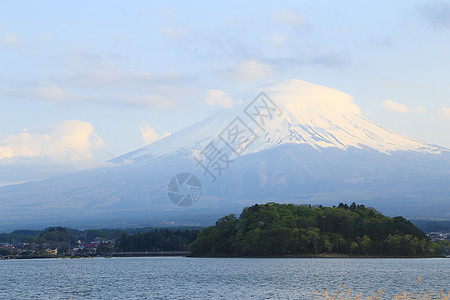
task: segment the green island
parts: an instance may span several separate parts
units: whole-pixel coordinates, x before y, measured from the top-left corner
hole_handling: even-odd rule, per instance
[[[192,256],[205,257],[344,257],[438,257],[443,255],[443,247],[430,240],[426,234],[409,221],[402,217],[386,217],[373,208],[367,207],[353,203],[350,206],[342,203],[337,206],[330,207],[305,205],[269,203],[262,205],[255,205],[244,209],[239,217],[233,214],[224,217],[218,220],[215,225],[203,229],[196,240],[189,245]]]

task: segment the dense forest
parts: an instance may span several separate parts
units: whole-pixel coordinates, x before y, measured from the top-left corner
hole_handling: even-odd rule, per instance
[[[40,230],[16,230],[10,233],[0,233],[0,243],[12,243],[12,244],[25,242],[27,238],[38,238],[41,232]]]
[[[116,242],[116,251],[123,252],[127,252],[134,251],[132,252],[153,251],[188,251],[188,247],[197,237],[199,233],[199,230],[188,230],[190,229],[172,231],[165,229],[163,230],[157,230],[149,232],[130,235],[123,233],[121,237]]]
[[[354,204],[349,205],[340,203],[337,207],[269,203],[264,205],[255,205],[244,209],[239,217],[233,214],[229,215],[218,220],[215,225],[202,230],[197,240],[190,245],[190,250],[193,256],[296,256],[326,254],[343,254],[355,256],[412,256],[419,257],[440,256],[439,246],[434,243],[419,229],[410,222],[402,217],[386,217],[372,208]]]
[[[48,241],[68,241],[79,240],[82,242],[90,242],[99,238],[103,240],[115,240],[121,237],[125,233],[129,235],[154,231],[163,230],[166,228],[154,228],[150,227],[136,228],[110,229],[93,229],[81,230],[63,227],[57,226],[59,227],[49,227],[43,230],[16,230],[10,233],[0,233],[0,243],[19,244],[24,243],[45,243]],[[185,226],[183,227],[179,227],[167,228],[167,230],[175,231],[180,230],[194,230],[199,231],[200,227]]]

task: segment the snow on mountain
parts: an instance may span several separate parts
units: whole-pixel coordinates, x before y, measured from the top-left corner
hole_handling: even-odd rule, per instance
[[[441,147],[404,136],[383,128],[368,120],[362,116],[359,108],[353,101],[352,97],[340,91],[308,83],[304,81],[291,79],[279,82],[273,82],[261,88],[266,94],[280,109],[280,116],[277,111],[272,111],[273,115],[271,119],[267,119],[263,130],[250,121],[244,112],[246,105],[240,105],[231,110],[225,110],[200,122],[163,139],[131,153],[121,156],[113,161],[117,162],[131,160],[131,161],[164,156],[190,150],[203,149],[225,130],[236,117],[240,117],[244,122],[259,137],[246,148],[245,155],[269,149],[273,147],[288,143],[308,145],[318,150],[325,148],[333,147],[344,150],[352,147],[359,148],[367,147],[383,153],[390,153],[394,151],[414,151],[426,153],[439,153],[446,150]],[[261,113],[266,113],[262,108]]]
[[[342,149],[346,149],[350,147],[368,147],[384,153],[401,150],[435,153],[440,153],[441,147],[431,144],[422,142],[387,130],[369,121],[362,116],[359,108],[354,102],[351,96],[340,91],[299,80],[291,79],[279,82],[275,82],[263,87],[264,91],[277,101],[285,105],[286,109],[294,115],[300,123],[305,125],[307,129],[312,131],[314,136],[318,136],[321,142],[316,145],[322,147],[336,147]],[[311,146],[315,143],[309,139]]]

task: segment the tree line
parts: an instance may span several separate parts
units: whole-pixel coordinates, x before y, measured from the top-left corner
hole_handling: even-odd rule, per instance
[[[169,251],[188,251],[188,247],[198,236],[200,230],[188,230],[190,229],[172,231],[174,230],[163,229],[165,230],[155,230],[150,232],[140,233],[129,235],[127,233],[123,233],[121,237],[116,241],[115,248],[117,252],[136,252]]]

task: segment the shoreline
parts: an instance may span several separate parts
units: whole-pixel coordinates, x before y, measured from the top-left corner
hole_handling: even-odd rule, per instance
[[[163,252],[162,251],[158,252],[122,252],[110,253],[102,255],[97,255],[75,256],[31,256],[23,257],[19,256],[11,257],[4,257],[0,258],[0,260],[15,260],[38,259],[75,259],[98,258],[102,258],[125,257],[189,257],[190,252],[184,251],[167,251]]]
[[[445,256],[433,256],[429,257],[417,256],[366,256],[354,255],[356,256],[341,254],[328,254],[306,255],[296,255],[274,256],[192,256],[189,252],[127,252],[113,253],[104,255],[86,256],[45,256],[23,257],[4,257],[0,258],[0,261],[5,260],[24,260],[47,259],[81,259],[104,258],[142,257],[177,257],[200,258],[246,258],[250,259],[259,258],[265,258],[269,259],[274,258],[280,259],[299,258],[329,258],[366,259],[416,259],[439,258],[450,258]]]

